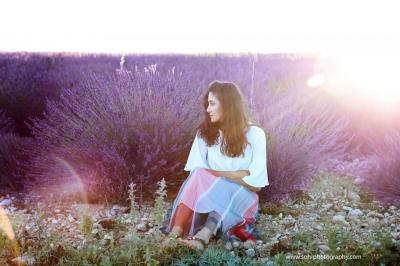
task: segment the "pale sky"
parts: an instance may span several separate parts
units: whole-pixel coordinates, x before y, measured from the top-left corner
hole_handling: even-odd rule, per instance
[[[308,53],[387,53],[396,53],[400,43],[400,17],[394,1],[290,1],[286,0],[274,1],[241,1],[209,0],[195,1],[185,0],[107,1],[71,0],[67,1],[47,0],[24,1],[13,0],[0,2],[0,51],[95,52],[118,53],[201,53],[216,52],[239,53],[279,53],[283,52]]]

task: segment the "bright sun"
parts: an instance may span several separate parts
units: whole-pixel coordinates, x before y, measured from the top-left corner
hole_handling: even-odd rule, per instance
[[[366,105],[373,105],[379,109],[394,110],[400,103],[400,82],[397,74],[400,57],[393,54],[377,54],[373,55],[365,54],[361,55],[357,54],[350,55],[338,55],[321,57],[316,67],[317,74],[310,78],[308,82],[310,87],[315,87],[319,85],[330,93],[352,104],[358,104],[363,103]]]

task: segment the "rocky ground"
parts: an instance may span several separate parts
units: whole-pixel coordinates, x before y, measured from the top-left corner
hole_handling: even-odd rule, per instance
[[[310,190],[294,199],[283,204],[261,204],[260,219],[257,223],[256,228],[260,239],[257,243],[232,241],[226,242],[219,240],[213,243],[219,247],[229,250],[232,254],[251,257],[267,265],[271,257],[283,251],[286,255],[295,254],[307,254],[309,248],[318,249],[315,253],[324,254],[331,251],[327,234],[327,227],[337,231],[349,233],[355,241],[361,245],[371,243],[375,246],[381,245],[378,240],[378,233],[384,230],[388,230],[393,241],[400,252],[400,210],[394,206],[383,206],[374,201],[349,179],[325,175],[320,175],[315,180]],[[46,238],[52,238],[52,245],[67,245],[77,249],[81,249],[93,241],[98,241],[100,245],[106,246],[111,242],[118,244],[132,239],[137,236],[150,236],[154,234],[159,234],[155,221],[154,208],[149,205],[142,208],[138,217],[132,220],[128,207],[117,205],[110,206],[56,201],[50,202],[39,196],[18,194],[0,194],[0,208],[5,215],[0,216],[0,229],[6,221],[10,220],[17,239],[25,246],[31,246],[33,250]],[[22,257],[14,258],[14,263],[23,262],[27,264],[34,264],[34,258],[24,253]]]

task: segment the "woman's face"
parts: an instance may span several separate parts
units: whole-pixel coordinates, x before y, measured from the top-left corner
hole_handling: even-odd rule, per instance
[[[211,121],[212,123],[219,122],[221,121],[222,117],[222,107],[220,102],[215,95],[211,92],[208,95],[208,106],[206,111],[207,111],[210,116]]]

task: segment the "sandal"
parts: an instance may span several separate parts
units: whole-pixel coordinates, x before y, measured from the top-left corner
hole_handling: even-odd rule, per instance
[[[180,242],[184,244],[186,246],[194,250],[204,250],[208,245],[204,239],[194,236],[190,236],[185,239],[180,239]],[[196,242],[202,244],[200,245],[195,245],[188,241],[194,241],[192,240],[198,241]]]

